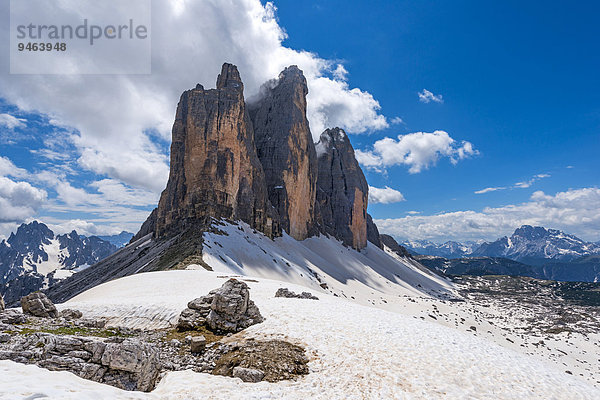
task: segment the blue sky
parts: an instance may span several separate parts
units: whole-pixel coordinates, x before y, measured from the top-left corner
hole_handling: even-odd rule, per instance
[[[167,27],[161,19],[153,20],[153,73],[151,77],[105,76],[37,76],[30,79],[9,74],[3,64],[0,85],[0,157],[24,170],[13,174],[2,170],[0,226],[5,234],[18,223],[35,217],[48,222],[58,230],[77,229],[87,233],[112,233],[122,229],[135,230],[155,203],[166,178],[170,126],[179,93],[199,82],[211,88],[222,61],[238,63],[248,94],[287,64],[297,63],[309,77],[309,113],[313,130],[341,124],[349,133],[371,187],[389,190],[368,208],[382,230],[401,238],[441,240],[495,239],[526,223],[562,229],[593,241],[600,240],[599,152],[600,148],[600,28],[596,20],[600,7],[595,2],[527,4],[522,2],[428,1],[323,1],[313,2],[275,1],[275,8],[253,0],[240,0],[236,9],[224,2],[203,1],[193,6],[155,1],[152,15],[171,15],[181,21]],[[431,152],[421,147],[429,142],[440,150]],[[429,92],[428,103],[419,97]]]

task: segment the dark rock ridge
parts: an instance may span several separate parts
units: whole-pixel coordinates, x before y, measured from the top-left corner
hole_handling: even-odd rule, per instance
[[[296,66],[290,66],[281,73],[278,80],[263,86],[261,99],[249,107],[254,127],[254,132],[258,155],[264,169],[269,199],[279,214],[282,228],[291,236],[300,241],[315,234],[315,210],[317,175],[317,157],[306,113],[306,96],[308,92],[307,82],[301,70]]]
[[[398,255],[402,257],[413,258],[410,252],[404,247],[397,243],[395,239],[389,235],[385,234],[381,234],[379,237],[382,244]]]
[[[319,169],[317,184],[317,200],[321,216],[321,228],[323,232],[337,238],[341,239],[343,243],[356,249],[361,249],[367,246],[367,224],[368,186],[363,173],[355,157],[354,151],[345,132],[341,128],[328,129],[320,135],[320,140],[316,145],[318,155]]]
[[[382,242],[379,231],[370,214],[367,214],[367,240],[375,245],[380,248],[383,248]]]

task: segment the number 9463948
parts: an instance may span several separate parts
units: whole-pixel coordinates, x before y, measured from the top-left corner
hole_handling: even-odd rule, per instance
[[[53,43],[49,42],[45,43],[33,43],[30,42],[26,43],[18,43],[17,48],[18,46],[18,51],[42,51],[40,52],[47,51],[66,51],[66,43]]]

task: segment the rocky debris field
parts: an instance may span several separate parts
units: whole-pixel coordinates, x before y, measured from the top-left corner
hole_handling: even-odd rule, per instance
[[[452,278],[459,286],[460,293],[472,303],[486,305],[492,304],[503,312],[499,315],[504,316],[511,327],[525,334],[554,334],[564,332],[569,332],[585,334],[600,332],[600,284],[575,282],[561,282],[522,277],[500,276],[458,276]]]
[[[245,382],[274,381],[291,379],[308,373],[308,359],[303,348],[281,340],[257,340],[244,338],[242,329],[263,321],[257,306],[250,300],[247,284],[231,278],[220,288],[212,291],[207,295],[191,301],[181,315],[178,329],[141,330],[106,328],[104,319],[88,319],[77,310],[66,309],[59,313],[43,293],[35,293],[22,300],[24,313],[14,309],[0,311],[0,360],[10,360],[25,364],[34,364],[52,371],[69,371],[80,377],[124,389],[149,392],[153,390],[164,372],[188,370],[238,378]]]

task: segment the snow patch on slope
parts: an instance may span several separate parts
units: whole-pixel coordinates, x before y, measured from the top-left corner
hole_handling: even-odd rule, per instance
[[[548,364],[467,333],[404,315],[361,305],[323,293],[312,292],[320,297],[320,301],[274,298],[276,289],[285,285],[294,291],[303,291],[306,287],[259,278],[241,278],[249,285],[251,296],[260,309],[266,321],[228,339],[234,341],[241,337],[261,339],[279,338],[302,345],[308,350],[310,374],[295,381],[272,383],[245,384],[236,379],[199,374],[190,371],[169,372],[154,391],[144,398],[194,399],[215,398],[316,399],[361,398],[454,399],[461,398],[484,399],[598,399],[600,392],[591,385]],[[221,273],[198,270],[142,273],[106,283],[81,294],[62,306],[82,310],[86,316],[116,317],[126,322],[129,317],[157,320],[176,316],[188,301],[222,285],[230,277]],[[37,375],[23,375],[19,369],[5,368],[0,376],[0,398],[9,387],[22,389],[37,381]],[[61,383],[46,379],[47,385],[57,385]],[[89,381],[90,387],[98,385]],[[114,398],[122,398],[116,392]]]
[[[284,281],[301,285],[340,296],[370,303],[384,295],[399,296],[407,295],[418,296],[456,297],[452,284],[443,278],[432,274],[414,261],[397,257],[393,253],[383,251],[371,243],[364,249],[359,251],[346,247],[339,241],[323,235],[298,241],[286,234],[273,240],[255,231],[246,224],[237,225],[225,224],[218,227],[223,233],[208,233],[204,234],[203,261],[215,271]],[[189,269],[203,268],[195,265]]]

